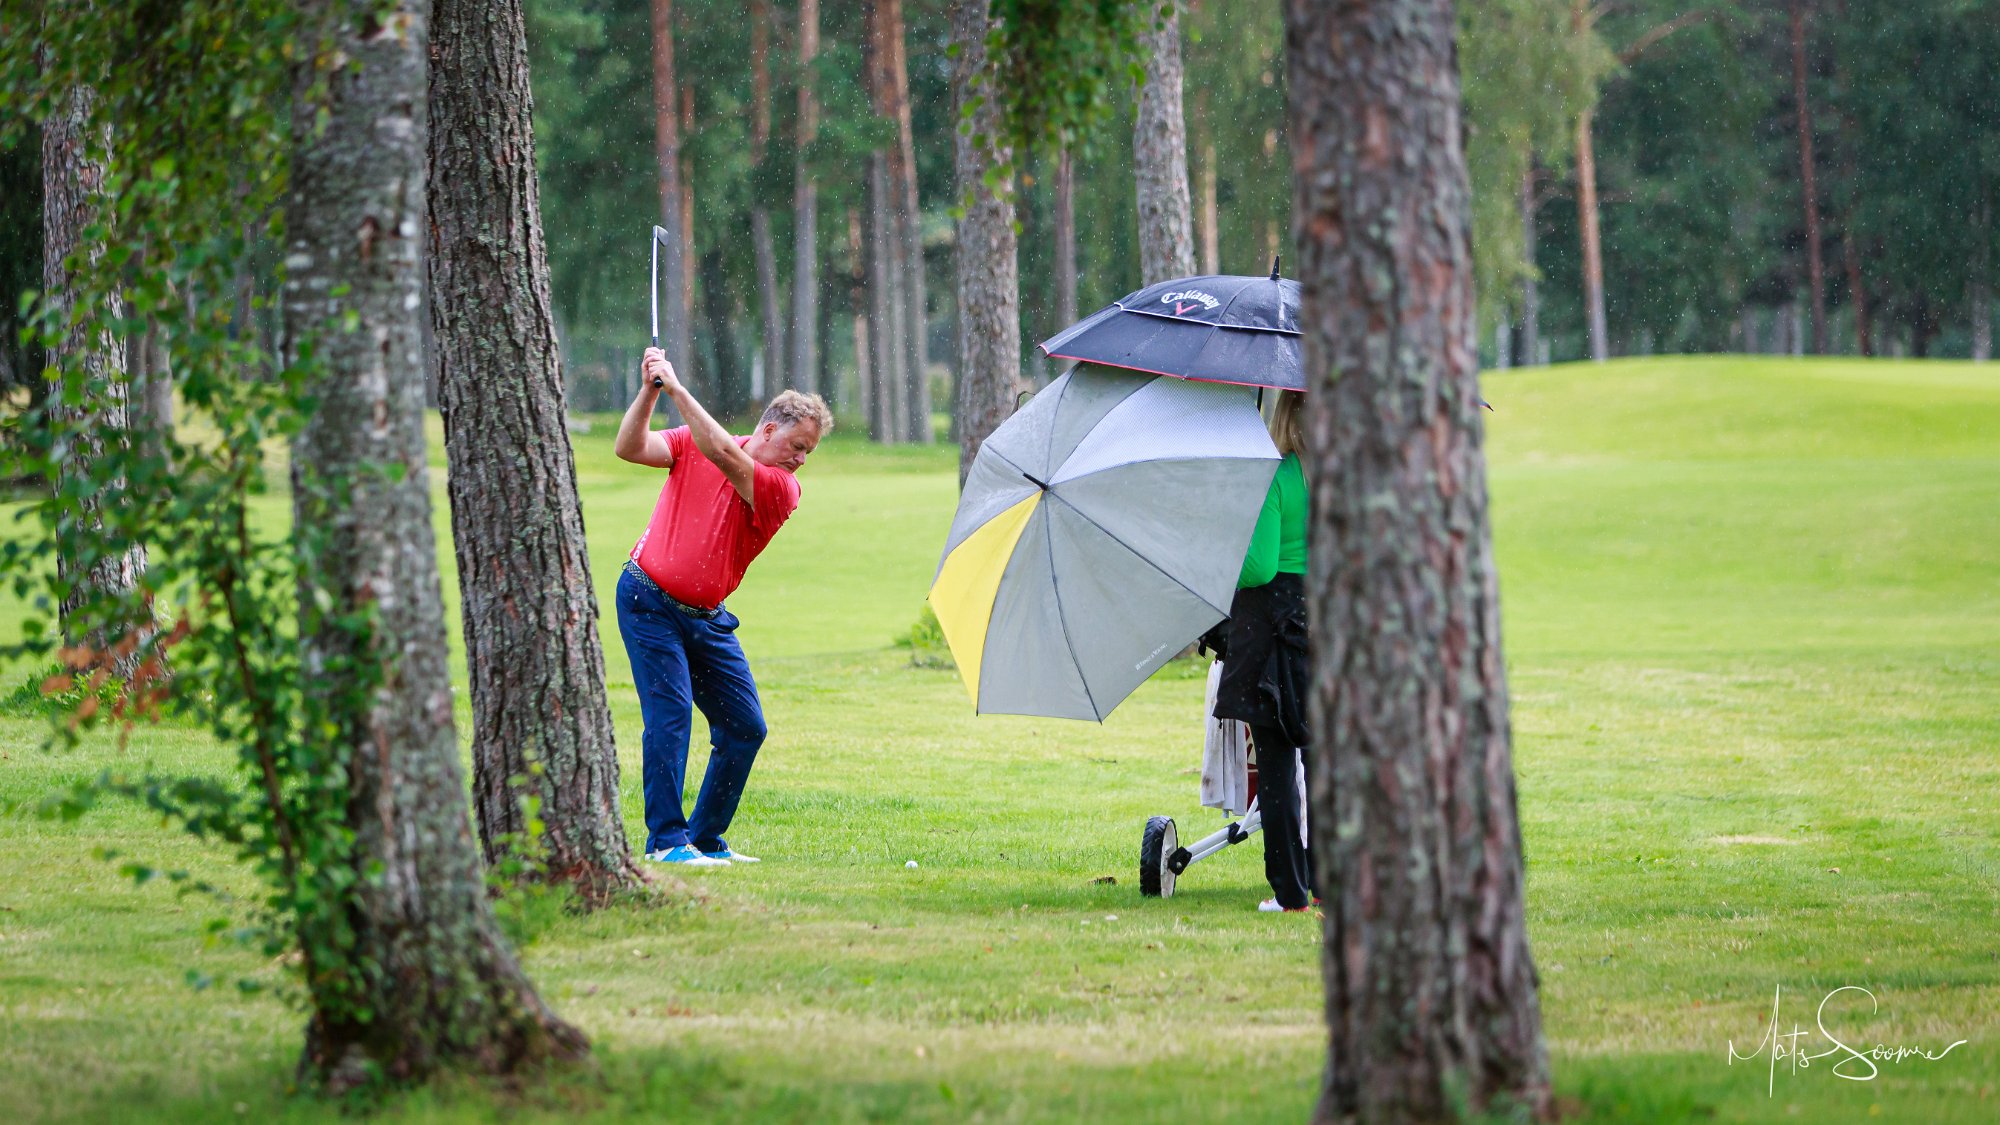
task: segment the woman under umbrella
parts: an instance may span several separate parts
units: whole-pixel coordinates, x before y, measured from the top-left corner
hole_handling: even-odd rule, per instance
[[[1302,393],[1285,390],[1279,394],[1270,427],[1273,440],[1283,458],[1263,502],[1225,628],[1226,647],[1213,715],[1248,723],[1258,762],[1258,805],[1262,813],[1266,876],[1274,895],[1258,905],[1260,911],[1305,911],[1311,904],[1314,886],[1309,854],[1301,838],[1301,795],[1297,790],[1300,755],[1309,742],[1304,713],[1310,666],[1303,578],[1307,561],[1307,507],[1305,483],[1300,458]]]

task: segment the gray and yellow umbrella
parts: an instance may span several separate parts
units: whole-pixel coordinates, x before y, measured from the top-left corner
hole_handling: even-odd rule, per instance
[[[1251,534],[1278,459],[1249,390],[1083,366],[1057,379],[986,439],[970,469],[929,598],[977,711],[1101,720],[1154,671],[1227,614]]]

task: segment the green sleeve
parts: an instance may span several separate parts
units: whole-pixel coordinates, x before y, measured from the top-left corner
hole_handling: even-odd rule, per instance
[[[1239,590],[1267,584],[1276,576],[1279,559],[1282,525],[1281,501],[1278,483],[1275,478],[1263,502],[1238,582]]]

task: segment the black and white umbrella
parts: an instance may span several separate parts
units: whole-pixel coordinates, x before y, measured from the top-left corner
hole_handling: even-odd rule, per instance
[[[1217,275],[1182,278],[1140,288],[1038,345],[1049,358],[1093,363],[1198,381],[1298,390],[1305,387],[1297,316],[1302,292],[1298,282],[1280,278],[1276,262],[1269,277]]]

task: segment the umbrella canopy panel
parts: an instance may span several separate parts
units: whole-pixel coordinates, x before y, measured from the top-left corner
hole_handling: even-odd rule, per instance
[[[985,441],[969,475],[930,598],[978,711],[1101,719],[1164,662],[1227,613],[1242,558],[1278,458],[1249,395],[1241,390],[1084,369],[1063,375]]]

